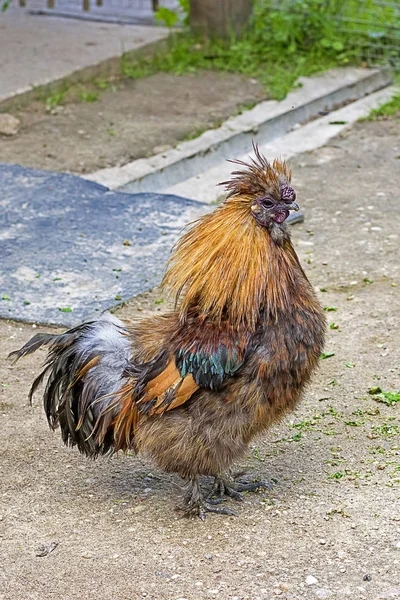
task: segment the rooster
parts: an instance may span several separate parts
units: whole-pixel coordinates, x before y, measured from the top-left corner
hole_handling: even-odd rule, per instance
[[[241,492],[267,484],[262,482],[238,483],[226,475],[233,463],[243,457],[251,441],[295,408],[312,373],[316,369],[324,342],[325,320],[323,311],[293,249],[286,221],[290,210],[298,210],[295,191],[291,186],[291,170],[285,162],[275,159],[271,165],[254,145],[255,157],[248,162],[230,161],[241,166],[226,183],[227,197],[224,203],[195,222],[175,246],[162,283],[178,297],[175,309],[163,315],[146,318],[139,322],[124,322],[109,313],[60,334],[39,333],[12,355],[16,360],[44,346],[48,346],[48,355],[43,370],[31,386],[30,399],[40,383],[47,378],[44,394],[44,408],[51,428],[60,427],[63,441],[90,457],[128,450],[147,455],[164,471],[178,474],[187,481],[181,508],[189,515],[204,517],[207,512],[236,514],[220,504],[225,494],[238,500],[242,499]],[[214,477],[213,493],[203,495],[198,478],[203,475]]]

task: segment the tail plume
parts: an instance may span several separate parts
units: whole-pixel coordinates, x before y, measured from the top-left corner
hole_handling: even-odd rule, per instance
[[[114,424],[121,409],[121,402],[130,380],[128,374],[131,355],[131,343],[123,323],[112,315],[106,314],[97,321],[86,323],[61,334],[37,334],[20,349],[10,354],[10,358],[17,360],[34,352],[43,345],[49,349],[44,368],[32,385],[29,395],[30,400],[40,384],[47,378],[43,397],[44,407],[49,424],[52,429],[60,427],[64,444],[72,446],[77,445],[82,453],[94,457],[100,454],[111,453],[114,449]]]

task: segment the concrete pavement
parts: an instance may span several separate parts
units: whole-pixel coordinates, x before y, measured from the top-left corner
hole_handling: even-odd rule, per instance
[[[5,100],[30,91],[33,86],[46,85],[111,59],[118,59],[123,53],[133,51],[166,38],[169,32],[166,28],[153,26],[125,25],[84,21],[72,19],[30,14],[26,11],[12,6],[4,13],[0,13],[0,103]]]

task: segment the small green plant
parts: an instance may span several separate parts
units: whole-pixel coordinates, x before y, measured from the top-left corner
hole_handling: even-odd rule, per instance
[[[206,130],[206,128],[201,128],[187,134],[183,137],[183,141],[189,141],[197,138],[201,136]]]
[[[384,423],[383,425],[379,426],[375,426],[372,428],[375,434],[390,437],[394,436],[399,434],[399,429],[397,425],[394,425],[390,423]]]
[[[46,106],[46,110],[50,111],[51,110],[60,105],[62,105],[65,99],[66,94],[68,90],[66,89],[61,89],[57,91],[48,96],[45,101]]]
[[[174,11],[166,7],[160,7],[155,14],[155,18],[159,21],[163,22],[167,27],[172,28],[176,23],[179,19],[178,14]]]
[[[189,21],[190,0],[179,0],[180,11],[174,11],[170,9],[165,7],[161,7],[156,11],[155,16],[156,20],[160,21],[168,27],[171,28],[179,21],[181,16],[183,24],[187,25]]]
[[[258,461],[263,462],[265,461],[265,458],[262,456],[261,456],[259,448],[255,447],[253,450],[253,457],[257,459]]]
[[[400,116],[400,91],[388,102],[376,109],[373,109],[365,120],[374,121],[382,118],[394,116]]]
[[[345,476],[345,473],[340,471],[338,471],[328,476],[328,479],[340,480],[341,479]]]
[[[84,89],[79,89],[77,93],[79,100],[90,103],[96,102],[98,100],[100,93],[99,91],[92,91],[82,88]]]
[[[375,401],[385,404],[388,406],[393,406],[399,402],[400,402],[400,390],[397,392],[387,392],[383,391],[380,387],[373,387],[368,390],[368,393],[372,396]]]
[[[324,360],[331,357],[335,356],[335,353],[333,352],[322,352],[320,356],[320,360]]]

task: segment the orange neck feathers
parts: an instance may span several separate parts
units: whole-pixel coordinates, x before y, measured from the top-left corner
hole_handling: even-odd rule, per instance
[[[283,244],[275,243],[266,229],[258,225],[250,212],[249,197],[235,196],[209,214],[199,219],[190,230],[180,239],[168,264],[168,268],[162,284],[168,287],[177,295],[180,317],[183,322],[190,308],[195,308],[198,312],[217,323],[224,321],[236,328],[244,328],[255,331],[262,309],[275,318],[278,312],[287,310],[296,302],[294,292],[310,286],[299,264],[288,234],[284,235]]]

